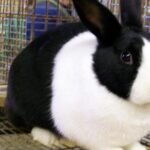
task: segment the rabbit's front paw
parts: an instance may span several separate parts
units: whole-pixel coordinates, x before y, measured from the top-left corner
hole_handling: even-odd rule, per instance
[[[31,134],[33,138],[33,140],[37,141],[46,146],[51,147],[52,147],[55,142],[57,141],[57,137],[53,134],[47,130],[41,128],[35,127],[34,127],[31,132]]]
[[[33,138],[33,140],[37,141],[46,146],[52,148],[57,148],[55,147],[62,148],[71,147],[75,147],[76,145],[72,142],[68,140],[63,138],[59,138],[49,131],[48,130],[36,127],[34,127],[31,132],[31,134]]]

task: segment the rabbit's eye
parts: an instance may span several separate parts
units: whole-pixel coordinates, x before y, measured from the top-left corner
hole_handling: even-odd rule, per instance
[[[133,60],[132,55],[129,51],[124,51],[123,53],[122,51],[120,58],[121,56],[121,61],[126,64],[131,65],[133,64]]]

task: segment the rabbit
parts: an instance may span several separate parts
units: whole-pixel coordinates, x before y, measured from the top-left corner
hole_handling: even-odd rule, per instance
[[[72,0],[80,19],[80,22],[64,24],[52,30],[48,31],[28,45],[14,60],[10,69],[8,84],[8,90],[5,105],[6,112],[9,119],[17,127],[29,129],[32,134],[34,139],[38,139],[41,143],[45,144],[50,142],[50,132],[61,138],[62,137],[74,142],[85,149],[94,150],[146,150],[146,147],[140,144],[140,139],[150,131],[150,40],[150,34],[143,30],[141,14],[142,10],[141,5],[141,0],[120,0],[121,20],[121,24],[116,18],[111,11],[96,0]]]

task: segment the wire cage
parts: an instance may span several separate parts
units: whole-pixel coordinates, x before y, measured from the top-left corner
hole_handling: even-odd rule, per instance
[[[67,0],[0,0],[0,85],[8,83],[7,82],[8,72],[11,64],[13,60],[20,51],[30,42],[35,38],[37,37],[50,28],[54,28],[57,25],[68,22],[72,22],[76,20],[75,14],[72,5],[71,1]]]
[[[7,84],[8,73],[11,64],[13,60],[16,56],[27,44],[47,30],[63,23],[76,21],[78,18],[72,5],[71,0],[0,0],[0,85]],[[147,31],[150,31],[150,0],[143,0],[143,22]],[[105,4],[115,14],[118,19],[119,17],[119,0],[98,0]]]
[[[64,23],[77,21],[78,18],[72,5],[71,0],[62,0],[66,2],[61,4],[61,0],[0,0],[0,95],[3,89],[6,90],[6,86],[1,86],[1,85],[7,84],[8,73],[12,62],[17,55],[27,44],[47,30],[53,28],[57,25]],[[17,146],[21,149],[39,149],[48,150],[49,148],[44,147],[41,145],[32,141],[30,136],[22,134],[19,134],[23,132],[13,127],[7,120],[4,115],[3,108],[0,107],[0,127],[1,125],[0,133],[1,137],[0,140],[1,146],[3,150],[9,149],[11,148],[16,150]],[[143,0],[143,23],[146,31],[150,32],[150,0]],[[118,19],[120,18],[119,7],[119,0],[98,0],[109,8],[115,15]],[[149,147],[150,147],[150,134],[142,138],[141,142]],[[81,150],[78,148],[74,148],[74,150]],[[18,143],[21,144],[21,148],[19,147]],[[65,149],[72,149],[70,148],[62,148]],[[0,101],[1,103],[1,98]],[[19,138],[19,143],[18,141]]]

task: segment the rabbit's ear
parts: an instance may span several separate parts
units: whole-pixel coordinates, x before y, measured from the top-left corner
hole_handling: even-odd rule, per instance
[[[121,17],[122,23],[123,25],[131,27],[135,27],[142,28],[142,20],[141,16],[142,12],[142,5],[141,0],[120,0]]]
[[[120,32],[121,28],[121,26],[115,16],[105,7],[96,0],[73,0],[74,4],[74,5],[79,16],[84,25],[93,33],[94,33],[101,42],[106,45],[111,45],[114,41]]]

